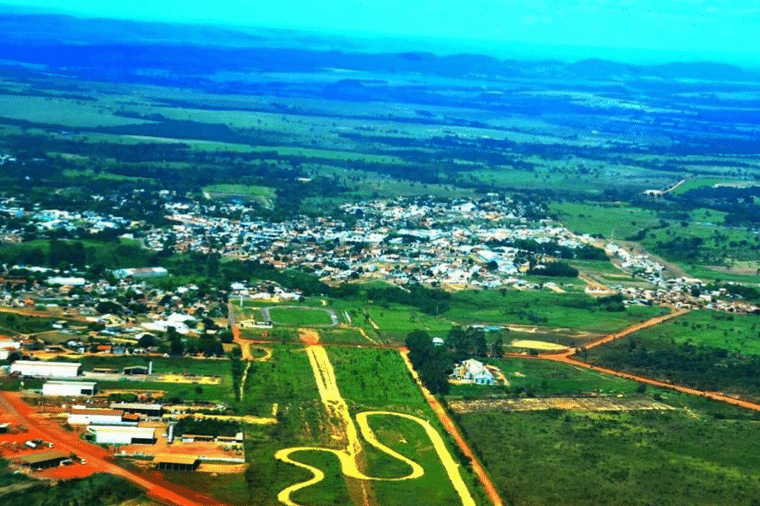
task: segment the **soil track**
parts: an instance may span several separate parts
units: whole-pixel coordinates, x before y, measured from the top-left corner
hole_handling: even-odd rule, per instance
[[[402,349],[400,353],[409,371],[417,383],[428,403],[436,414],[446,430],[453,438],[465,456],[470,459],[472,468],[479,480],[491,502],[495,506],[504,506],[504,505],[493,483],[480,462],[468,444],[464,439],[448,413],[438,401],[427,389],[422,383],[411,362],[408,357],[408,350]]]
[[[342,450],[329,448],[299,447],[284,449],[277,452],[274,457],[284,462],[309,470],[313,476],[309,480],[287,487],[278,494],[278,501],[289,506],[300,506],[291,499],[292,493],[318,483],[324,479],[324,473],[319,469],[293,459],[291,455],[298,452],[311,451],[322,451],[332,453],[339,459],[342,472],[348,477],[363,481],[400,481],[416,479],[424,475],[424,470],[420,465],[383,444],[379,441],[369,425],[368,418],[372,416],[394,416],[409,419],[421,425],[430,439],[450,479],[464,506],[475,506],[475,503],[461,476],[458,465],[453,459],[440,435],[428,421],[407,414],[384,411],[375,411],[363,412],[356,415],[356,422],[360,428],[358,433],[350,414],[347,405],[341,395],[334,374],[334,370],[324,347],[316,343],[307,346],[307,352],[314,374],[321,400],[331,421],[330,429],[333,437],[340,440],[346,447]],[[364,440],[379,450],[407,464],[411,470],[409,474],[395,478],[379,478],[366,475],[360,468],[359,464],[362,460],[362,448],[359,431]],[[302,338],[308,342],[315,342],[313,335],[302,334]],[[364,503],[367,498],[365,491]]]
[[[705,391],[624,372],[593,365],[573,358],[581,350],[576,349],[561,353],[545,353],[532,357],[524,355],[510,354],[512,356],[523,358],[529,358],[559,362],[600,372],[660,388],[665,388],[692,395],[706,397],[718,401],[757,411],[760,411],[760,404],[751,402],[717,392]],[[660,316],[632,325],[620,332],[608,335],[588,343],[582,348],[588,350],[614,341],[646,328],[654,326],[687,313],[688,309],[681,309],[665,315]]]
[[[88,466],[92,466],[94,472],[103,472],[124,478],[146,490],[148,496],[162,503],[178,506],[225,506],[225,504],[208,496],[177,486],[164,482],[154,473],[149,477],[134,473],[118,466],[111,461],[112,457],[107,451],[97,446],[91,445],[81,440],[74,434],[68,433],[46,419],[39,419],[34,416],[33,408],[25,404],[21,399],[19,394],[3,391],[0,395],[0,407],[11,416],[40,434],[44,439],[55,443],[57,449],[69,453],[73,453],[88,461]]]

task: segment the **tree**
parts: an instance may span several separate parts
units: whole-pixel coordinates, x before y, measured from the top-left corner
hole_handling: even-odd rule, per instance
[[[170,338],[170,355],[175,356],[182,356],[184,353],[184,345],[180,336],[175,333]]]
[[[503,340],[501,336],[492,343],[491,348],[491,356],[495,358],[501,358],[503,355]]]
[[[155,345],[155,337],[152,335],[147,333],[142,335],[138,341],[138,345],[143,348],[146,349]]]

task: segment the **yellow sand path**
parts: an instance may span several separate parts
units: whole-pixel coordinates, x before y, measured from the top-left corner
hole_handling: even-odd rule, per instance
[[[313,447],[297,447],[280,450],[274,456],[279,460],[309,470],[313,475],[310,480],[287,487],[278,494],[278,500],[288,506],[301,506],[291,499],[291,494],[324,480],[324,473],[319,469],[295,460],[290,456],[295,453],[305,451],[322,451],[332,453],[339,459],[341,470],[346,476],[361,480],[386,481],[399,481],[416,479],[424,475],[424,469],[414,461],[402,455],[380,442],[368,422],[369,416],[396,416],[414,421],[423,427],[431,441],[455,489],[461,498],[463,506],[475,506],[475,502],[461,477],[458,464],[454,461],[438,431],[426,420],[407,414],[384,411],[370,411],[357,414],[356,419],[362,438],[379,450],[409,465],[412,470],[408,475],[395,478],[381,478],[368,476],[359,469],[357,464],[359,455],[362,451],[361,440],[347,406],[339,391],[332,365],[325,349],[320,344],[307,347],[306,351],[313,370],[321,400],[328,414],[328,420],[338,420],[331,426],[332,438],[341,439],[345,445],[345,450]]]

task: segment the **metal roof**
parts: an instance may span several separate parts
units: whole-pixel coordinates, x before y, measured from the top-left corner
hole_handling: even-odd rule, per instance
[[[200,458],[197,456],[190,455],[174,454],[164,453],[155,455],[153,462],[155,464],[160,464],[162,463],[169,464],[194,465]]]
[[[43,452],[19,457],[15,460],[20,463],[31,465],[45,462],[58,459],[64,459],[68,458],[68,454],[58,450],[50,450]]]

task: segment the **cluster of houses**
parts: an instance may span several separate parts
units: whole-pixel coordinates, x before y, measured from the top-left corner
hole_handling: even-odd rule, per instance
[[[505,244],[525,240],[573,248],[583,246],[585,242],[549,220],[528,220],[526,205],[495,194],[476,200],[399,199],[342,205],[341,212],[346,219],[301,217],[287,222],[274,223],[248,218],[248,209],[242,204],[220,204],[213,217],[208,215],[208,204],[165,203],[168,217],[174,224],[169,228],[150,230],[143,239],[146,246],[158,251],[170,246],[179,251],[217,252],[237,258],[254,258],[280,268],[296,267],[314,273],[326,281],[338,282],[357,279],[380,279],[402,285],[409,283],[452,285],[475,288],[501,286],[519,281],[518,275],[528,269],[527,252]],[[222,208],[237,218],[233,219],[219,212]]]

